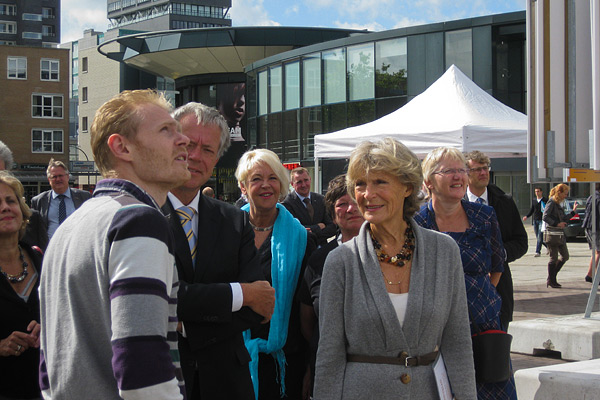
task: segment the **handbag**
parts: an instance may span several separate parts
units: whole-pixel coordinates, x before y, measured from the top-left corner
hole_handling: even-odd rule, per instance
[[[543,234],[543,240],[546,245],[551,246],[559,246],[566,243],[566,239],[565,237],[564,230],[561,228],[547,226]]]
[[[510,351],[512,339],[512,335],[500,330],[493,330],[481,331],[476,323],[472,322],[478,332],[472,335],[472,343],[476,380],[479,383],[495,383],[508,380],[511,376]]]

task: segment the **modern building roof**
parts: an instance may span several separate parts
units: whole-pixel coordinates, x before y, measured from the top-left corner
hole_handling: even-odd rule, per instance
[[[104,43],[97,48],[100,53],[110,58],[153,74],[176,79],[191,75],[223,73],[244,73],[244,67],[257,61],[283,52],[318,43],[368,33],[366,31],[326,28],[280,27],[237,27],[233,28],[210,28],[164,31],[136,34],[117,38]],[[115,41],[124,46],[124,52],[108,52],[104,48]]]

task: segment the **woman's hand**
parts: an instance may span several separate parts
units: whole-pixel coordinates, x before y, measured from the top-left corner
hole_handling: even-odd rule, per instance
[[[28,330],[32,333],[28,333],[17,331],[15,331],[6,338],[0,341],[0,356],[4,357],[15,356],[20,356],[23,352],[31,347],[38,348],[39,346],[39,340],[40,324],[32,320],[28,326]]]
[[[556,226],[560,228],[565,228],[567,225],[567,223],[565,222],[561,222]]]

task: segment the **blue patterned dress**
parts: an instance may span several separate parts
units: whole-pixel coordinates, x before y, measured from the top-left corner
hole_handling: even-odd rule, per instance
[[[459,246],[464,270],[468,305],[472,324],[470,332],[475,333],[473,322],[483,331],[490,329],[501,329],[499,314],[501,306],[501,299],[489,278],[489,272],[503,272],[503,265],[505,254],[498,222],[493,208],[488,206],[469,202],[463,200],[461,203],[469,222],[469,228],[464,232],[444,232],[453,238]],[[477,387],[478,399],[517,399],[514,378],[511,377],[508,381],[490,384],[478,383]],[[435,221],[435,214],[431,202],[424,204],[414,218],[419,225],[426,228],[439,231],[438,227]]]

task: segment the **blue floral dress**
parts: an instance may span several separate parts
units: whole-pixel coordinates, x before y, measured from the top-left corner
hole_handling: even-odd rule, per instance
[[[463,232],[444,232],[455,240],[460,249],[465,279],[467,299],[471,322],[471,332],[475,334],[474,322],[482,332],[491,329],[501,329],[500,318],[501,299],[489,278],[489,272],[504,272],[503,264],[505,257],[505,253],[498,222],[494,209],[488,206],[469,202],[463,200],[461,203],[469,222],[469,228]],[[507,381],[498,383],[477,383],[478,399],[517,399],[516,390],[513,377]],[[426,228],[439,231],[438,227],[435,221],[435,214],[431,202],[424,204],[414,218],[419,225]]]

